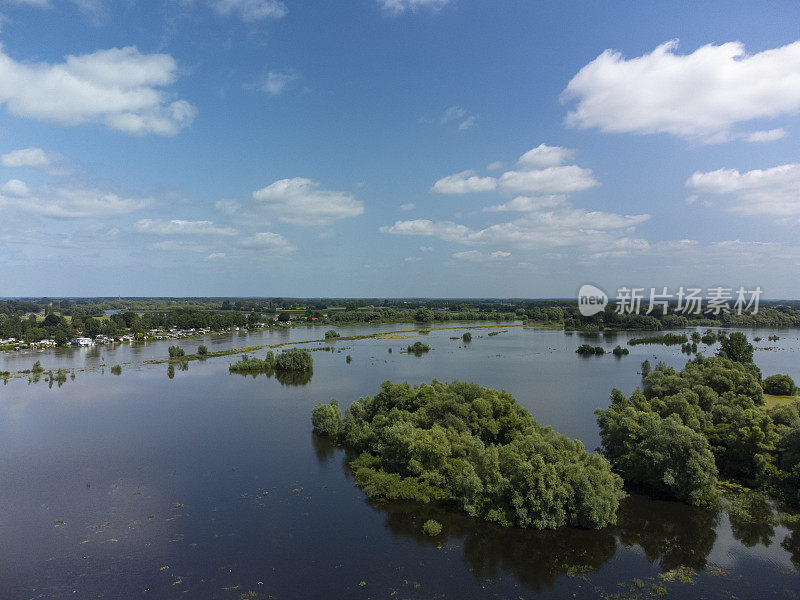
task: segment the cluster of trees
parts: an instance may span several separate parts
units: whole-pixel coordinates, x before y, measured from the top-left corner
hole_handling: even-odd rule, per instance
[[[589,344],[581,344],[575,352],[583,356],[598,355],[604,355],[606,350],[601,346],[592,346]]]
[[[261,372],[271,373],[275,367],[275,359],[273,351],[268,351],[265,359],[260,359],[244,354],[238,362],[229,365],[229,371],[236,373],[263,373]]]
[[[794,396],[797,392],[797,388],[792,378],[787,375],[776,374],[768,377],[763,380],[762,385],[764,390],[767,394],[781,396]]]
[[[601,455],[587,452],[581,443],[540,425],[507,393],[464,382],[444,383],[436,381],[429,385],[412,386],[385,382],[376,396],[360,398],[351,405],[343,419],[337,401],[316,406],[311,414],[314,430],[355,451],[359,455],[351,463],[356,483],[372,498],[452,502],[469,515],[505,525],[546,529],[568,524],[586,528],[600,528],[616,522],[617,508],[624,495],[620,478]]]
[[[718,478],[733,480],[752,488],[764,489],[800,507],[800,402],[765,410],[760,369],[752,363],[752,347],[741,332],[723,338],[719,356],[711,358],[700,357],[690,360],[680,372],[661,364],[647,374],[643,363],[643,386],[628,397],[618,390],[612,390],[610,407],[596,411],[605,455],[627,481],[695,505],[710,505],[716,501],[716,486]]]
[[[419,356],[430,351],[430,346],[419,341],[418,341],[411,345],[407,346],[407,352],[414,355]]]
[[[292,348],[275,355],[272,351],[268,351],[264,359],[260,359],[244,354],[240,360],[229,366],[229,371],[237,373],[265,373],[272,374],[272,372],[305,372],[313,370],[313,358],[307,349]]]
[[[680,334],[666,333],[666,334],[642,337],[638,338],[631,338],[627,344],[633,346],[643,344],[653,344],[674,345],[687,343],[688,339],[686,335]]]
[[[619,345],[617,345],[612,351],[614,355],[618,357],[625,356],[629,354],[629,350],[626,348],[624,348]]]

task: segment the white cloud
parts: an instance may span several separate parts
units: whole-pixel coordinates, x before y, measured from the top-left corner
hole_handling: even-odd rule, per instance
[[[483,209],[484,212],[507,212],[511,211],[522,212],[531,212],[554,207],[565,204],[567,200],[566,195],[550,195],[537,197],[518,196],[509,202],[489,207]]]
[[[415,12],[421,8],[427,8],[435,10],[439,9],[450,3],[451,0],[377,0],[378,4],[388,13],[392,15],[398,15],[408,11]]]
[[[440,179],[434,184],[430,191],[445,194],[465,194],[469,193],[491,191],[496,189],[497,185],[497,180],[492,177],[478,177],[474,171],[470,170],[466,170]]]
[[[192,122],[197,110],[185,100],[172,100],[159,88],[173,84],[177,74],[177,64],[169,54],[141,54],[136,47],[115,48],[77,56],[67,56],[64,62],[55,64],[18,62],[6,55],[0,45],[0,103],[5,103],[7,110],[15,116],[71,125],[92,122],[104,124],[108,127],[133,134],[148,134],[173,135]]]
[[[414,209],[416,204],[412,203],[406,203],[399,206],[402,211],[410,211]]]
[[[457,252],[452,255],[452,257],[458,260],[463,260],[473,262],[483,262],[500,260],[511,256],[511,252],[497,251],[489,253],[485,253],[475,250],[471,250],[469,251]]]
[[[44,169],[51,173],[57,173],[53,166],[63,158],[60,154],[51,152],[46,152],[40,148],[31,147],[22,149],[15,150],[0,156],[0,162],[4,167],[13,168],[23,168],[27,167]]]
[[[502,170],[503,166],[502,162],[498,161],[495,161],[491,163],[487,166],[488,171],[489,170]]]
[[[242,240],[241,245],[246,248],[258,250],[261,255],[282,256],[293,252],[297,249],[292,245],[280,234],[271,232],[259,232]]]
[[[474,126],[477,120],[477,117],[473,115],[470,115],[459,124],[458,129],[459,131],[463,131],[469,129]]]
[[[284,92],[289,85],[299,77],[296,73],[287,71],[282,72],[270,71],[259,87],[262,90],[273,96],[279,95]]]
[[[800,107],[800,41],[748,56],[741,42],[702,46],[689,55],[676,55],[677,39],[658,46],[652,53],[626,60],[619,52],[607,50],[580,70],[567,85],[562,98],[577,100],[577,107],[567,114],[566,124],[586,128],[597,128],[604,132],[645,134],[664,133],[709,143],[716,143],[731,139],[733,126],[750,120],[796,113]]]
[[[0,207],[58,218],[73,218],[90,217],[101,218],[134,212],[150,204],[148,200],[124,198],[115,194],[89,188],[42,186],[37,193],[31,192],[23,181],[11,180],[0,188]]]
[[[528,170],[510,171],[503,173],[499,180],[499,185],[504,191],[527,194],[560,194],[584,190],[599,185],[591,170],[572,165],[566,166],[556,166],[538,170]]]
[[[187,252],[204,253],[209,251],[209,246],[193,242],[168,240],[166,241],[153,243],[149,245],[150,248],[172,252],[180,251],[181,252]]]
[[[238,232],[233,228],[217,225],[210,221],[200,221],[174,220],[168,221],[148,219],[141,219],[133,226],[137,232],[161,235],[234,235]]]
[[[347,192],[332,191],[319,189],[319,183],[306,178],[291,178],[277,181],[266,187],[252,193],[254,199],[263,203],[264,207],[275,215],[278,221],[305,226],[327,225],[337,220],[360,215],[364,213],[364,205]]]
[[[213,5],[216,11],[223,16],[228,16],[235,13],[245,22],[250,22],[270,18],[279,19],[285,16],[289,11],[282,2],[275,0],[214,0]]]
[[[419,249],[423,252],[429,252],[433,251],[433,248],[429,246],[420,246]]]
[[[440,117],[433,119],[425,117],[419,120],[424,123],[434,123],[445,124],[458,122],[457,130],[462,131],[467,130],[474,126],[477,121],[477,116],[469,114],[467,110],[459,106],[455,105],[447,108]]]
[[[591,170],[572,165],[559,164],[574,155],[574,150],[542,144],[520,156],[517,169],[504,172],[499,178],[489,177],[479,177],[474,171],[468,170],[442,178],[435,183],[430,191],[446,194],[461,194],[491,191],[497,189],[507,193],[540,195],[561,194],[584,190],[599,185]]]
[[[206,258],[210,260],[221,259],[226,257],[226,253],[222,252],[211,252]]]
[[[757,131],[751,132],[742,136],[746,141],[756,143],[766,143],[779,140],[786,137],[787,133],[784,129],[780,128],[763,131]]]
[[[569,149],[557,146],[552,146],[542,143],[537,147],[530,150],[520,157],[517,164],[522,167],[530,169],[537,169],[551,167],[561,165],[568,159],[572,158],[575,154],[574,150]]]
[[[379,231],[385,233],[404,235],[412,235],[433,236],[448,241],[463,242],[470,232],[469,228],[449,221],[441,222],[436,222],[426,219],[415,219],[417,220],[398,221],[393,225],[380,227]]]
[[[405,259],[404,257],[404,262],[419,262],[423,260],[421,257],[406,257]]]
[[[686,187],[693,195],[722,196],[733,200],[728,209],[741,214],[750,215],[763,214],[781,216],[800,215],[800,164],[786,164],[764,170],[754,170],[741,173],[735,169],[721,169],[709,172],[696,172],[686,181]]]
[[[48,8],[51,6],[49,0],[6,0],[6,3],[10,4],[35,7],[42,8]]]
[[[23,198],[29,196],[30,192],[26,184],[20,180],[12,179],[5,183],[0,189],[0,191],[3,195],[15,198]]]

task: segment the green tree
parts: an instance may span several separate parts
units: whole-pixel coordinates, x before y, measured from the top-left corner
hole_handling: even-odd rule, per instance
[[[795,394],[796,390],[796,386],[792,378],[788,375],[777,374],[768,377],[763,380],[762,384],[765,392],[772,395],[785,396],[791,396]]]
[[[334,438],[338,437],[343,429],[343,421],[341,412],[337,402],[334,398],[330,404],[318,404],[312,411],[312,423],[314,430],[317,434]]]
[[[720,338],[720,348],[717,355],[736,362],[743,363],[752,363],[753,359],[754,347],[747,341],[747,337],[742,332],[734,332],[728,336]]]
[[[421,307],[415,312],[414,317],[415,321],[421,323],[432,323],[434,320],[434,312],[429,308],[425,307]]]

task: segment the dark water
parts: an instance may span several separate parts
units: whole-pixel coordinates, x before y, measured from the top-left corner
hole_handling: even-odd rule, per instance
[[[582,440],[590,450],[600,443],[592,410],[605,406],[612,386],[629,393],[639,382],[638,367],[643,358],[680,366],[687,360],[678,347],[635,346],[628,357],[580,357],[573,351],[582,342],[623,347],[629,335],[589,339],[552,330],[509,328],[497,336],[476,328],[468,348],[459,341],[463,329],[434,331],[423,336],[433,350],[420,358],[399,352],[416,339],[370,339],[327,343],[342,352],[314,352],[314,375],[306,383],[228,374],[232,356],[195,361],[169,379],[166,365],[143,362],[166,357],[170,342],[0,355],[0,370],[25,370],[38,358],[45,368],[77,368],[76,378],[61,385],[12,378],[0,391],[0,598],[240,598],[252,591],[254,598],[640,598],[663,592],[674,598],[796,598],[800,596],[800,531],[755,523],[730,522],[728,515],[633,495],[622,505],[618,526],[597,532],[567,528],[542,532],[504,529],[431,506],[371,503],[351,482],[344,452],[311,435],[310,408],[335,396],[344,407],[359,396],[375,393],[382,381],[468,380],[509,391],[543,423]],[[225,335],[179,342],[191,353],[202,342],[211,350],[320,338],[324,328],[299,328],[277,332]],[[800,380],[798,331],[778,331],[779,342],[769,342],[765,331],[756,359],[765,375],[783,371]],[[338,327],[343,336],[412,328],[414,326]],[[431,517],[444,524],[444,534],[434,539],[421,534],[421,525]],[[111,375],[110,366],[122,364],[122,375]]]

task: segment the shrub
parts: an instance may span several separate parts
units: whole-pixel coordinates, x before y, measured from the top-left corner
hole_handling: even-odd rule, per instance
[[[796,387],[792,378],[788,375],[777,374],[768,377],[763,380],[762,385],[764,391],[768,394],[780,396],[793,396],[796,392]]]
[[[169,353],[170,358],[180,357],[185,355],[185,351],[181,348],[173,345],[174,346],[170,346],[168,351]]]
[[[234,363],[229,366],[229,371],[236,373],[270,373],[275,367],[275,360],[273,352],[269,351],[264,359],[252,358],[245,353],[238,362]]]
[[[318,434],[335,438],[342,432],[343,426],[343,419],[337,402],[334,398],[329,404],[318,404],[312,411],[312,423],[314,431]]]
[[[307,371],[313,369],[313,358],[308,350],[293,348],[279,353],[275,361],[275,369],[279,371]]]
[[[456,381],[447,384],[435,381],[430,385],[419,385],[383,383],[379,395],[357,399],[345,413],[343,429],[336,439],[359,455],[350,463],[356,483],[368,496],[385,499],[451,502],[469,515],[506,525],[544,529],[568,524],[581,527],[596,528],[615,523],[619,501],[624,497],[621,478],[613,473],[607,461],[599,454],[587,452],[581,443],[540,425],[508,393]],[[328,422],[326,409],[317,408],[317,420]]]
[[[462,340],[464,343],[468,343],[472,341],[472,337],[471,332],[467,332],[462,335]]]
[[[614,355],[618,357],[625,356],[629,354],[629,350],[627,348],[623,348],[619,345],[617,345],[612,351]]]
[[[419,356],[430,351],[430,347],[427,345],[417,340],[414,344],[407,347],[407,352],[414,355]]]
[[[208,354],[208,350],[206,346],[201,344],[198,348],[197,354],[201,356],[204,356]]]
[[[110,370],[113,375],[120,375],[122,371],[122,369],[121,365],[114,365],[116,366],[112,366]]]
[[[596,355],[601,355],[605,354],[605,350],[600,346],[594,347],[588,344],[582,344],[575,352],[583,356]]]
[[[347,354],[349,355],[346,355],[346,362],[347,364],[351,363],[352,359],[351,355]]]
[[[422,531],[428,536],[435,537],[441,534],[443,528],[441,524],[437,520],[429,519],[424,523],[422,527]]]

